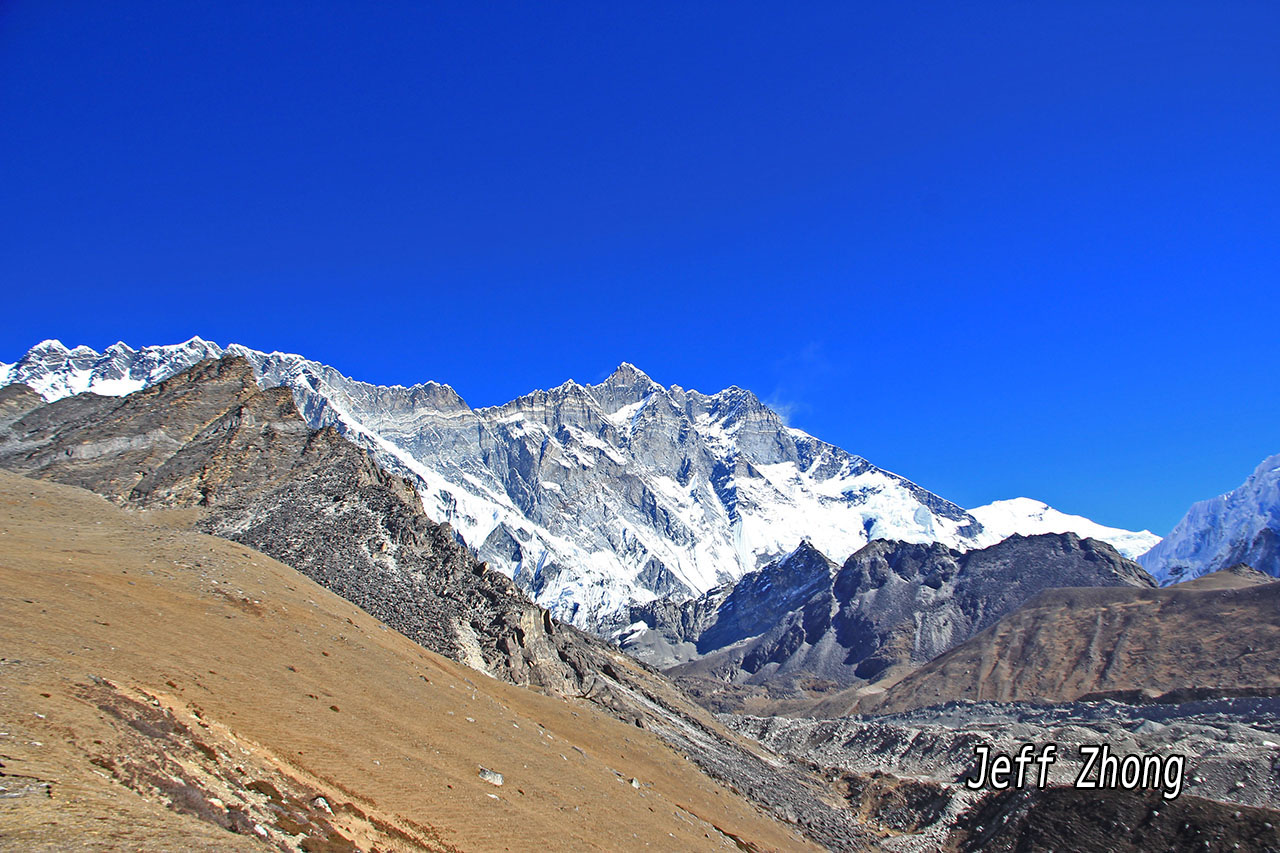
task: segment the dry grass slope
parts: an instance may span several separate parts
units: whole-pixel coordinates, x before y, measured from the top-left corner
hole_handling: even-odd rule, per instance
[[[22,794],[0,800],[0,845],[8,849],[297,850],[672,850],[813,849],[810,844],[703,775],[649,733],[606,716],[585,702],[568,702],[502,683],[424,650],[293,570],[241,545],[179,530],[158,515],[118,509],[88,492],[0,472],[0,794]],[[482,767],[503,775],[501,787],[480,778]]]

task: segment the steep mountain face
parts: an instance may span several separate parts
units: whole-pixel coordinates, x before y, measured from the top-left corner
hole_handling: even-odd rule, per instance
[[[829,587],[838,567],[805,540],[796,550],[758,571],[749,573],[734,584],[719,587],[695,599],[683,602],[660,600],[633,607],[630,612],[632,623],[619,636],[620,645],[631,654],[655,666],[664,668],[697,658],[710,652],[765,633],[814,595]]]
[[[663,678],[599,639],[563,623],[527,599],[509,578],[489,568],[459,543],[450,528],[426,519],[414,484],[387,472],[332,427],[312,431],[298,412],[289,388],[259,389],[251,363],[241,357],[202,361],[181,373],[122,398],[82,394],[45,405],[24,385],[0,390],[0,467],[96,492],[119,504],[151,510],[183,510],[198,530],[246,545],[294,568],[426,648],[499,679],[559,696],[587,701],[629,724],[651,730],[713,777],[749,794],[754,803],[799,825],[805,833],[829,848],[857,849],[865,833],[851,816],[825,804],[819,783],[801,771],[787,770],[733,737]]]
[[[804,537],[825,553],[847,553],[877,537],[969,547],[982,541],[982,526],[961,508],[855,456],[791,428],[749,392],[735,387],[712,395],[658,384],[627,363],[599,385],[566,384],[492,408],[473,410],[448,386],[378,387],[348,379],[331,368],[291,355],[261,353],[233,345],[225,351],[248,359],[263,386],[287,385],[310,427],[332,426],[373,454],[384,468],[415,481],[430,518],[451,524],[477,553],[562,618],[599,630],[619,623],[627,606],[661,597],[688,597],[733,580],[788,552]],[[184,345],[133,350],[119,343],[101,354],[48,341],[0,372],[0,381],[27,383],[50,401],[85,389],[114,395],[144,387],[222,351],[217,345],[194,339]]]
[[[117,343],[101,354],[82,346],[70,351],[54,340],[41,343],[13,365],[0,365],[0,384],[26,382],[48,401],[85,391],[116,396],[149,386],[206,359],[232,354],[249,360],[261,387],[286,386],[310,428],[331,427],[372,454],[382,469],[412,481],[430,518],[448,524],[476,553],[558,617],[602,634],[626,627],[628,607],[660,599],[689,599],[765,566],[807,540],[820,552],[840,558],[874,539],[940,543],[961,550],[993,544],[1009,532],[1007,523],[995,534],[970,513],[904,479],[787,425],[754,395],[736,386],[712,395],[657,384],[632,365],[624,364],[602,383],[584,386],[572,381],[492,408],[472,409],[448,385],[376,386],[352,380],[330,367],[297,356],[216,345],[196,338],[181,345],[136,350]]]
[[[1193,505],[1167,538],[1141,557],[1139,561],[1163,584],[1172,584],[1219,570],[1238,563],[1243,563],[1274,577],[1280,577],[1280,453],[1262,461],[1250,477],[1238,488],[1226,494]]]
[[[797,586],[817,590],[805,600],[789,599],[790,610],[745,623],[729,602],[751,600],[755,591],[788,572],[782,564],[739,582],[749,588],[720,595],[718,603],[699,599],[682,606],[699,614],[696,620],[634,610],[633,615],[654,620],[651,628],[635,627],[621,638],[623,647],[641,657],[654,645],[645,642],[646,633],[675,634],[674,624],[694,624],[696,631],[682,635],[686,653],[691,643],[698,658],[668,670],[675,677],[752,685],[783,685],[801,678],[824,679],[841,686],[873,682],[926,662],[976,634],[1044,589],[1055,587],[1127,586],[1150,587],[1155,583],[1138,565],[1123,558],[1107,544],[1069,534],[1046,534],[1030,537],[1014,536],[988,548],[961,553],[936,543],[926,544],[874,541],[850,557],[837,573],[829,574],[817,567]],[[706,697],[707,686],[689,685]]]
[[[1162,589],[1110,588],[1046,590],[982,632],[920,668],[878,696],[863,697],[857,712],[895,713],[956,700],[1066,702],[1102,695],[1129,701],[1181,692],[1186,699],[1280,692],[1280,625],[1274,616],[1280,607],[1280,582],[1242,566]]]
[[[986,532],[1000,540],[1017,533],[1025,536],[1046,533],[1074,533],[1083,538],[1090,538],[1110,544],[1123,556],[1131,560],[1136,559],[1161,541],[1160,537],[1146,530],[1136,532],[1104,526],[1084,517],[1063,513],[1039,501],[1027,498],[997,501],[968,511],[983,525]]]

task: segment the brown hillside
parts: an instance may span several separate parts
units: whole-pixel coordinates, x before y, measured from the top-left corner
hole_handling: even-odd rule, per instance
[[[1269,692],[1280,688],[1280,582],[1260,583],[1252,570],[1232,568],[1187,584],[1162,589],[1104,588],[1049,589],[981,633],[904,678],[879,696],[864,696],[854,710],[893,713],[956,699],[1061,702],[1102,694],[1155,697],[1177,690],[1193,695]]]
[[[0,472],[0,786],[13,796],[0,809],[0,848],[32,850],[119,849],[141,850],[352,850],[570,850],[812,849],[808,844],[696,770],[647,731],[627,726],[587,704],[549,697],[494,680],[423,649],[298,573],[242,545],[163,526],[163,516],[119,509],[86,492]],[[481,778],[481,767],[503,775],[500,788]]]

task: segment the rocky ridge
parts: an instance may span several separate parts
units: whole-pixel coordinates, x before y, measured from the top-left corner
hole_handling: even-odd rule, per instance
[[[803,549],[807,574],[785,560],[746,578],[730,591],[669,608],[632,611],[646,623],[622,636],[623,648],[642,656],[662,647],[647,636],[680,637],[683,652],[697,657],[668,670],[713,707],[732,708],[736,691],[725,687],[717,700],[715,684],[785,686],[803,678],[820,679],[840,688],[879,681],[925,663],[973,636],[1045,589],[1057,587],[1155,586],[1142,567],[1120,556],[1110,545],[1067,533],[1011,537],[991,547],[961,553],[941,545],[875,541],[856,552],[837,572]],[[789,586],[812,594],[774,599],[779,611],[763,610],[759,620],[742,620],[772,594],[773,580],[797,575]]]
[[[1175,693],[1214,695],[1280,694],[1280,625],[1274,616],[1280,609],[1280,582],[1242,566],[1163,589],[1111,587],[1047,589],[982,632],[923,666],[880,694],[864,696],[854,707],[863,712],[893,713],[955,700],[1027,701],[1059,703],[1097,696],[1152,698]],[[819,709],[824,714],[849,713],[852,709],[830,700]]]
[[[761,569],[745,575],[736,583],[719,587],[697,598],[682,602],[661,600],[630,608],[630,624],[618,637],[620,646],[630,654],[661,668],[696,659],[710,652],[765,633],[794,610],[831,583],[838,567],[805,540],[793,552]]]

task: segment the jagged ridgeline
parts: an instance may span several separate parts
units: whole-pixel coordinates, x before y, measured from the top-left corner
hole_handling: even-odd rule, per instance
[[[621,639],[622,648],[667,670],[688,690],[719,710],[742,710],[753,698],[800,699],[821,693],[896,679],[974,636],[1043,591],[1057,587],[1153,587],[1155,582],[1142,568],[1105,543],[1067,533],[1011,537],[988,548],[959,552],[937,543],[871,542],[838,567],[806,543],[784,558],[730,586],[683,603],[661,602],[631,609],[634,625]]]
[[[743,792],[759,805],[799,825],[812,838],[833,849],[857,848],[866,834],[851,815],[824,802],[816,779],[763,758],[660,676],[597,638],[559,621],[528,599],[508,577],[487,567],[458,542],[451,529],[427,519],[413,484],[385,470],[331,426],[312,431],[300,415],[288,388],[259,389],[251,364],[240,356],[203,361],[174,376],[121,398],[82,394],[47,404],[25,385],[0,388],[0,466],[31,476],[90,489],[121,505],[155,510],[195,510],[195,528],[254,548],[298,570],[427,648],[498,678],[555,695],[588,700],[626,721],[652,730],[706,772]]]
[[[182,345],[134,349],[119,343],[102,352],[45,341],[13,365],[0,365],[0,383],[29,383],[47,402],[86,390],[113,396],[147,387],[206,358],[235,354],[250,361],[261,387],[288,386],[306,423],[315,430],[329,425],[374,455],[380,466],[413,482],[431,519],[449,523],[469,547],[559,617],[603,635],[625,627],[628,607],[660,598],[686,599],[723,585],[792,551],[803,538],[831,558],[842,559],[874,538],[940,543],[961,549],[990,545],[1010,534],[1072,530],[1113,542],[1129,557],[1149,548],[1159,537],[1106,528],[1029,501],[1002,502],[971,512],[845,451],[789,426],[750,392],[734,386],[713,395],[657,383],[628,363],[600,383],[585,386],[572,381],[547,391],[535,391],[501,406],[473,409],[448,385],[377,386],[350,379],[331,367],[298,356],[215,345],[196,338]]]

